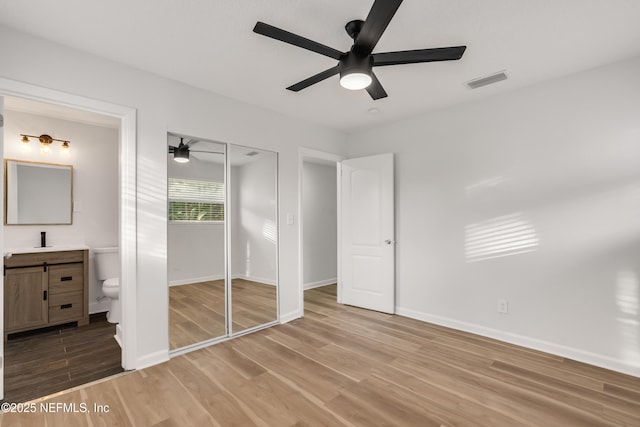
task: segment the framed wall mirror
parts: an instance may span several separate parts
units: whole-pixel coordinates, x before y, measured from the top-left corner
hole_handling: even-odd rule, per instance
[[[57,164],[35,162],[9,159],[5,159],[5,225],[72,225],[73,181],[73,166]]]

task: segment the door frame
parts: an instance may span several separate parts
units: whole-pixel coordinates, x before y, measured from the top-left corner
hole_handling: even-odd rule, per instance
[[[336,192],[337,200],[337,227],[338,241],[339,243],[340,217],[340,187],[339,172],[340,170],[339,163],[347,158],[341,155],[321,151],[304,147],[300,147],[298,157],[298,258],[299,306],[299,311],[281,317],[281,323],[285,323],[296,318],[304,317],[304,247],[304,233],[303,229],[304,219],[303,196],[303,170],[304,162],[310,160],[319,160],[328,161],[336,164],[336,171],[338,176]],[[340,279],[341,270],[340,259],[340,246],[338,243],[337,248],[337,282],[338,302],[341,302]]]
[[[122,318],[121,329],[122,365],[125,370],[135,369],[137,365],[137,321],[136,308],[137,266],[136,181],[136,130],[137,124],[136,109],[67,93],[4,78],[0,78],[0,96],[4,95],[16,97],[83,110],[114,117],[120,120],[119,139],[119,195],[120,199],[119,222],[120,270],[120,282],[128,285],[120,287],[120,301],[122,305]],[[0,305],[0,326],[3,330],[4,305]],[[0,230],[0,243],[4,240],[3,230]],[[2,361],[4,361],[4,354],[0,354]],[[3,288],[4,284],[1,277],[0,282]],[[4,196],[2,188],[0,195]]]

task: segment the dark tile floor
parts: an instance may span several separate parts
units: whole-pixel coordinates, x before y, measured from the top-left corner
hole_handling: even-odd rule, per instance
[[[4,386],[4,402],[24,402],[116,374],[123,371],[121,364],[121,348],[114,339],[115,325],[106,321],[105,312],[91,315],[90,324],[78,327],[75,323],[11,335],[5,343]]]

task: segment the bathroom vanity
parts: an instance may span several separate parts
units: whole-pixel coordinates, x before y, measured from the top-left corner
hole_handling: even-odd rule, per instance
[[[76,246],[20,249],[4,251],[4,338],[13,333],[73,322],[82,325],[89,323],[88,304],[88,247],[81,245]]]

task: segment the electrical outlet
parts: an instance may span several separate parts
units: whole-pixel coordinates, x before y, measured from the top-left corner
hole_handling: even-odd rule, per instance
[[[508,314],[508,303],[506,299],[499,299],[498,302],[498,312],[502,314]]]

